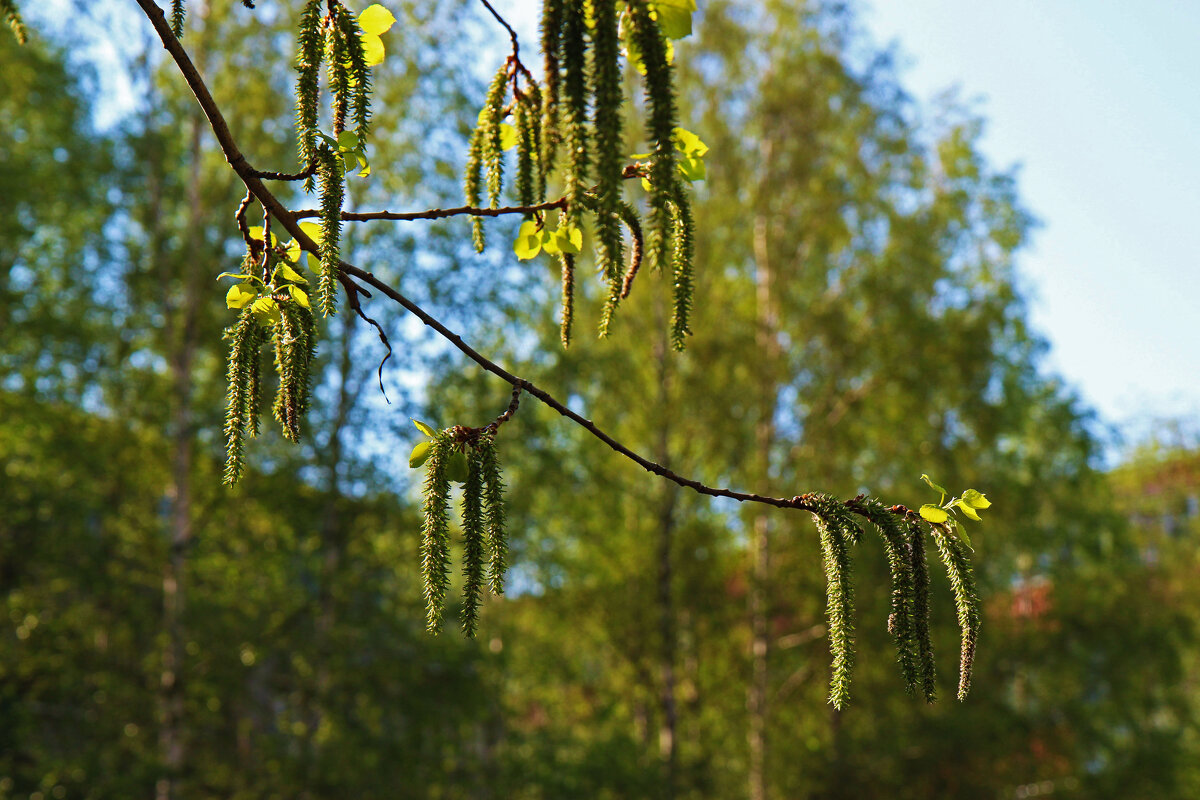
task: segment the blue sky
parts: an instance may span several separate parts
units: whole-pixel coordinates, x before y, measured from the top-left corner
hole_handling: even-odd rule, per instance
[[[1030,296],[1033,322],[1052,344],[1050,367],[1064,376],[1109,421],[1122,423],[1136,433],[1144,416],[1200,414],[1200,2],[1102,0],[877,0],[862,10],[861,20],[878,43],[896,42],[904,56],[903,83],[922,101],[954,85],[988,121],[983,149],[997,166],[1020,165],[1021,196],[1043,224],[1021,262]]]

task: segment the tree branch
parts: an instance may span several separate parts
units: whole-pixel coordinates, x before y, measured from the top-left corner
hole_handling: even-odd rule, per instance
[[[413,301],[371,273],[343,261],[340,265],[339,279],[349,294],[351,306],[358,312],[358,295],[371,296],[359,283],[369,285],[410,312],[483,369],[518,389],[525,391],[582,428],[616,452],[656,475],[703,495],[777,507],[815,511],[819,507],[810,493],[790,498],[774,497],[711,486],[680,475],[668,468],[638,454],[528,380],[512,374],[477,351]],[[137,0],[198,102],[228,163],[263,206],[293,236],[303,249],[319,257],[320,249],[296,221],[301,216],[315,216],[317,212],[290,212],[263,184],[260,172],[251,167],[239,149],[221,112],[187,53],[173,34],[163,11],[151,0]],[[387,216],[344,214],[343,218],[352,219],[358,216],[374,219],[431,219],[459,214],[491,216],[518,211],[510,209],[463,209],[434,210]],[[860,513],[859,498],[844,502],[849,510]],[[903,506],[893,506],[891,512],[903,516],[913,513]],[[637,169],[626,166],[627,177]],[[557,208],[561,200],[546,205]]]

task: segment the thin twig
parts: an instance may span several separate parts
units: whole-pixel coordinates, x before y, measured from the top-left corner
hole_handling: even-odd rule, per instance
[[[375,221],[380,220],[403,221],[428,220],[462,216],[496,217],[511,214],[530,214],[542,211],[565,208],[567,204],[566,198],[559,199],[529,206],[514,206],[495,208],[486,208],[467,206],[445,209],[432,209],[416,212],[393,212],[384,210],[371,212],[342,212],[341,217],[342,221]],[[319,217],[322,212],[316,209],[305,209],[290,212],[295,219]]]

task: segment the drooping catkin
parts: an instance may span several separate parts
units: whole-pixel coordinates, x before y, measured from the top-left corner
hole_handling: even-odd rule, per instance
[[[923,693],[927,702],[932,703],[936,700],[936,670],[929,624],[929,575],[925,549],[924,534],[920,525],[914,522],[907,522],[909,549],[912,567],[914,593],[913,612],[914,638],[918,647],[919,667]]]
[[[371,118],[370,97],[372,90],[372,80],[371,69],[367,64],[366,54],[362,42],[362,32],[355,17],[344,7],[339,7],[338,24],[341,30],[347,56],[347,69],[349,81],[351,111],[357,136],[363,140],[369,135]]]
[[[182,38],[186,14],[186,10],[183,0],[172,0],[171,5],[170,24],[173,35],[178,39]]]
[[[450,534],[449,529],[449,502],[450,482],[447,476],[447,462],[451,454],[451,442],[446,434],[440,433],[432,442],[426,465],[426,477],[423,490],[423,526],[421,550],[423,583],[427,609],[427,631],[435,634],[440,631],[449,581]]]
[[[503,594],[505,576],[507,568],[507,525],[505,505],[503,495],[504,485],[493,432],[482,437],[479,445],[480,465],[483,481],[483,511],[485,542],[489,558],[487,575],[490,591],[496,595]]]
[[[306,166],[313,163],[316,153],[316,140],[318,129],[319,101],[319,75],[324,52],[322,25],[323,0],[308,0],[300,19],[296,65],[298,76],[296,92],[297,103],[296,118],[299,156],[302,164]],[[312,191],[314,181],[310,176],[305,183],[305,191]]]
[[[19,44],[23,45],[27,43],[28,34],[15,0],[0,0],[0,11],[2,11],[6,22],[12,31]]]
[[[464,192],[467,206],[479,207],[481,195],[483,164],[483,131],[482,126],[477,126],[470,139],[464,176]],[[472,228],[472,240],[476,251],[482,253],[485,246],[485,236],[482,218],[478,216],[472,216],[471,220]]]
[[[341,160],[330,148],[323,146],[317,150],[318,167],[317,171],[321,194],[321,223],[323,239],[320,243],[320,270],[319,287],[321,312],[327,317],[336,313],[337,282],[340,266],[340,242],[342,206],[344,197],[343,175]]]
[[[593,190],[595,198],[595,220],[599,262],[610,288],[610,295],[619,300],[621,275],[623,270],[623,242],[618,214],[623,181],[622,80],[619,58],[620,51],[616,0],[593,0],[591,91],[594,105],[593,118],[596,184]]]
[[[571,339],[573,320],[574,298],[574,273],[575,259],[572,254],[560,253],[561,273],[561,313],[560,338],[564,348],[569,347]]]
[[[349,66],[349,53],[347,36],[344,28],[336,20],[328,27],[329,57],[327,64],[327,75],[329,87],[332,93],[332,128],[334,139],[345,130],[351,99],[351,86],[352,80]]]
[[[502,144],[502,126],[505,115],[504,104],[507,83],[509,76],[508,64],[506,62],[497,72],[489,88],[479,123],[482,130],[482,154],[487,173],[487,183],[490,208],[498,207],[503,185],[504,151]]]
[[[888,620],[888,628],[897,651],[897,658],[907,691],[915,694],[919,680],[919,672],[913,624],[913,610],[915,595],[911,556],[903,522],[883,504],[874,498],[862,498],[855,503],[856,509],[871,522],[879,533],[882,539],[892,581],[891,610]]]
[[[285,437],[294,442],[298,442],[301,434],[301,423],[307,410],[310,387],[312,358],[314,354],[313,331],[307,321],[312,319],[309,311],[290,301],[278,300],[279,320],[274,327],[276,367],[279,382],[273,410],[276,419],[280,422]]]
[[[854,656],[853,587],[851,580],[851,564],[848,544],[852,537],[851,533],[841,528],[838,520],[814,511],[814,518],[818,528],[824,569],[826,577],[827,617],[830,646],[833,658],[830,683],[829,702],[837,709],[842,709],[848,700]]]
[[[533,127],[533,121],[537,116],[536,107],[531,109],[529,99],[524,97],[514,99],[514,124],[517,134],[517,170],[515,184],[519,203],[524,206],[532,205],[536,202],[535,195],[537,177],[535,171],[537,144]]]
[[[468,449],[468,473],[463,488],[461,517],[464,543],[463,570],[464,581],[462,615],[462,629],[467,636],[475,637],[485,577],[485,537],[483,505],[484,481],[480,452],[473,447]]]
[[[559,122],[560,71],[564,6],[570,0],[544,0],[541,24],[541,47],[544,59],[544,70],[546,89],[542,99],[542,116],[543,142],[541,162],[543,177],[555,168],[557,156],[557,149],[562,137]]]
[[[565,180],[565,193],[567,200],[567,220],[572,227],[582,227],[583,195],[588,190],[589,156],[587,33],[584,4],[575,0],[568,0],[564,3],[561,46],[563,70],[561,98],[565,113],[565,140],[568,158],[568,164]]]
[[[666,268],[670,247],[672,213],[671,208],[677,192],[678,177],[673,137],[676,124],[676,108],[671,66],[666,59],[666,44],[658,24],[652,19],[645,0],[629,0],[630,17],[637,46],[640,51],[645,72],[644,79],[645,94],[649,108],[648,132],[652,146],[649,176],[650,234],[649,251],[655,268]]]
[[[225,422],[226,451],[227,455],[224,471],[224,482],[228,485],[234,485],[240,478],[244,469],[243,455],[251,397],[252,371],[255,361],[253,350],[258,344],[258,322],[251,308],[245,308],[236,322],[225,331],[230,344],[227,366],[227,400]]]
[[[622,282],[620,298],[625,299],[629,296],[634,281],[642,264],[644,249],[644,237],[639,219],[636,211],[629,203],[622,201],[618,207],[618,214],[630,232],[630,258]]]
[[[672,258],[673,308],[671,327],[672,346],[677,351],[684,350],[686,337],[690,335],[690,316],[693,299],[694,224],[685,188],[678,186],[672,206],[672,215],[674,226],[674,237]]]
[[[960,672],[957,696],[960,701],[965,699],[970,688],[976,646],[981,619],[978,594],[975,579],[965,547],[959,539],[943,525],[931,524],[930,529],[946,569],[955,597],[958,621],[961,631]]]

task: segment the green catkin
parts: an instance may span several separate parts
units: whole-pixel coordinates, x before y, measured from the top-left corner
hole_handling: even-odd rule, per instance
[[[671,325],[672,346],[677,352],[685,349],[685,340],[691,333],[689,322],[693,298],[694,223],[685,188],[678,186],[673,204],[674,244],[672,257],[673,285],[673,311]]]
[[[258,344],[258,323],[253,312],[248,307],[242,311],[236,323],[226,330],[226,337],[230,342],[227,370],[227,403],[224,429],[227,455],[223,478],[225,483],[232,486],[240,479],[244,468],[243,455],[247,425],[246,413],[250,400],[251,370],[254,360],[251,352]]]
[[[480,442],[480,465],[483,481],[483,512],[486,547],[489,555],[488,580],[490,591],[497,596],[503,594],[505,576],[507,568],[507,546],[506,511],[503,496],[504,486],[495,443],[495,432],[484,435]]]
[[[613,316],[623,297],[622,292],[623,283],[619,272],[614,280],[609,280],[609,291],[604,304],[599,325],[599,335],[602,339],[608,336]]]
[[[19,44],[26,44],[28,36],[27,31],[17,6],[15,0],[0,0],[0,11],[2,11],[6,22],[12,31]]]
[[[432,443],[426,465],[426,479],[424,484],[423,523],[421,552],[424,592],[427,608],[427,630],[434,635],[440,631],[449,580],[449,555],[450,545],[449,522],[449,500],[450,484],[446,471],[447,461],[451,455],[451,442],[445,434],[439,434]]]
[[[925,551],[924,534],[920,525],[914,522],[908,522],[908,540],[913,576],[914,600],[912,609],[914,636],[918,649],[920,673],[924,698],[931,704],[936,700],[936,671],[929,625],[929,574]]]
[[[596,231],[599,261],[611,290],[609,294],[619,300],[621,278],[623,270],[623,242],[618,214],[623,181],[622,80],[619,58],[620,49],[616,0],[593,0],[593,8],[591,89],[594,103],[593,118],[596,182],[595,189]]]
[[[260,432],[261,400],[261,350],[266,338],[261,325],[255,325],[253,333],[253,342],[250,350],[248,367],[249,375],[249,382],[245,408],[244,412],[247,424],[245,429],[249,436],[253,438],[257,437]]]
[[[565,105],[566,127],[565,140],[569,157],[565,183],[568,224],[581,228],[584,204],[583,197],[588,187],[589,159],[587,50],[586,36],[587,28],[583,3],[576,0],[567,0],[563,12],[562,43],[563,78],[562,85],[562,100]]]
[[[483,154],[483,139],[482,126],[475,128],[470,140],[464,178],[464,192],[467,205],[473,207],[479,207],[482,182]],[[472,240],[476,251],[482,254],[486,242],[482,218],[478,216],[472,216],[471,220],[472,228]]]
[[[645,71],[644,81],[645,93],[650,109],[648,131],[652,144],[651,161],[648,179],[651,186],[649,199],[650,211],[650,253],[656,269],[665,267],[670,246],[672,213],[671,208],[677,193],[678,179],[673,135],[676,124],[676,109],[671,67],[666,58],[666,44],[658,24],[651,18],[645,0],[629,0],[630,17],[637,46],[640,51]]]
[[[312,330],[305,322],[305,309],[292,302],[276,298],[281,316],[274,328],[276,363],[279,384],[273,410],[276,419],[280,422],[285,437],[294,442],[300,441],[301,423],[307,409],[310,386],[311,365],[313,354]]]
[[[329,317],[336,312],[337,277],[340,266],[340,242],[342,205],[344,197],[343,176],[340,160],[328,147],[322,147],[317,151],[318,173],[321,193],[321,222],[323,237],[319,247],[321,257],[319,285],[321,313]]]
[[[541,161],[543,177],[554,169],[557,155],[557,149],[562,139],[559,123],[560,59],[562,52],[562,28],[565,3],[570,0],[544,0],[541,27],[541,45],[544,58],[544,68],[546,91],[543,97],[542,110],[543,145]]]
[[[853,538],[853,533],[842,529],[836,516],[826,517],[827,509],[822,507],[820,513],[814,510],[813,515],[819,531],[823,562],[827,585],[827,616],[830,645],[833,658],[829,697],[829,702],[837,709],[841,710],[849,699],[849,689],[854,658],[853,590],[848,542]]]
[[[177,39],[182,38],[184,27],[186,12],[183,0],[172,0],[171,7],[170,23],[172,32]]]
[[[562,308],[560,332],[560,338],[564,348],[569,348],[573,321],[574,293],[574,270],[575,260],[573,254],[560,253],[561,271],[561,300]]]
[[[531,157],[535,167],[535,177],[533,202],[538,203],[545,202],[547,189],[547,165],[544,158],[544,150],[545,146],[542,119],[543,100],[541,91],[537,84],[531,82],[526,89],[526,101],[528,105],[526,112],[530,133]]]
[[[508,77],[508,65],[504,64],[496,74],[488,91],[479,125],[483,128],[482,151],[483,158],[487,171],[487,182],[490,208],[498,207],[503,185],[504,152],[502,146],[502,133],[501,126],[505,117],[504,102]]]
[[[914,694],[919,680],[917,655],[915,646],[912,613],[915,597],[911,558],[903,524],[887,507],[874,498],[862,498],[855,503],[855,508],[872,523],[882,538],[892,580],[891,611],[888,621],[888,629],[892,636],[897,652],[897,658],[907,693]]]
[[[352,77],[348,66],[349,53],[346,33],[336,20],[328,29],[328,36],[330,45],[327,72],[329,86],[333,96],[332,111],[332,131],[335,139],[345,129],[347,117],[349,113]]]
[[[529,109],[529,99],[524,98],[514,99],[514,122],[517,133],[517,171],[515,184],[519,203],[525,206],[533,205],[535,201],[535,159],[537,147],[532,121],[537,115],[537,111]]]
[[[309,0],[301,16],[298,40],[297,67],[298,78],[296,91],[297,101],[296,113],[298,146],[300,161],[306,167],[314,161],[316,150],[316,140],[318,125],[319,91],[319,76],[324,50],[322,27],[322,0]],[[313,180],[310,176],[305,183],[305,191],[313,191]]]
[[[943,561],[955,596],[958,620],[961,632],[960,672],[957,696],[960,701],[965,700],[970,688],[976,646],[981,619],[978,595],[974,575],[964,546],[958,538],[941,525],[930,525],[930,529]]]
[[[369,135],[371,119],[370,98],[372,87],[371,68],[367,65],[365,52],[362,43],[362,32],[356,19],[345,7],[340,7],[338,17],[338,21],[346,47],[349,67],[351,112],[358,137],[363,140]]]
[[[463,572],[464,580],[462,615],[462,631],[470,638],[475,636],[485,577],[485,536],[483,512],[484,481],[481,466],[481,453],[473,447],[468,450],[468,475],[463,487],[462,510],[461,516],[464,542]]]

